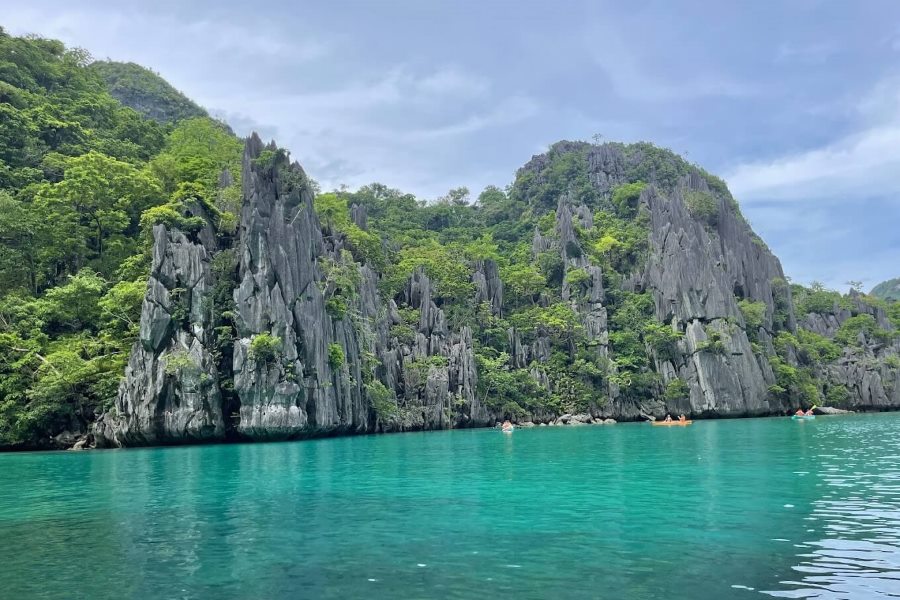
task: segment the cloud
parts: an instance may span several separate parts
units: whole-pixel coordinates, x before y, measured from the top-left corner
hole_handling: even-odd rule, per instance
[[[483,95],[490,87],[489,83],[485,78],[467,73],[456,67],[445,67],[425,77],[418,81],[418,89],[433,94],[446,94],[459,97],[475,97]]]
[[[834,42],[827,41],[804,44],[798,44],[789,42],[785,42],[779,45],[775,57],[775,63],[782,63],[821,64],[839,52],[839,48]]]
[[[322,41],[310,37],[302,39],[279,37],[269,29],[256,30],[251,26],[239,27],[227,22],[204,20],[190,22],[184,25],[184,31],[188,34],[211,43],[212,48],[219,51],[235,52],[252,56],[260,56],[269,58],[276,57],[281,60],[306,62],[323,58],[329,54],[330,46]]]
[[[283,110],[299,115],[314,111],[360,111],[382,108],[413,107],[424,108],[448,105],[482,96],[488,89],[487,81],[477,75],[466,73],[456,68],[442,68],[423,74],[412,73],[407,66],[400,65],[391,68],[379,76],[363,78],[343,83],[339,86],[328,90],[296,92],[286,91],[273,95],[266,89],[250,89],[230,97],[231,102],[241,104],[253,104],[264,111]]]
[[[16,34],[37,33],[42,36],[61,39],[69,44],[85,46],[96,56],[109,56],[116,60],[131,60],[140,61],[163,54],[184,60],[200,58],[212,61],[221,61],[221,53],[269,59],[277,56],[282,62],[295,63],[321,59],[330,53],[331,45],[312,36],[287,35],[270,26],[264,26],[251,20],[242,20],[240,26],[231,21],[202,18],[191,20],[168,15],[139,11],[125,11],[108,7],[83,7],[77,8],[57,7],[52,10],[17,6],[4,8],[3,25]]]
[[[627,99],[656,102],[686,100],[707,97],[744,97],[758,93],[756,87],[721,74],[703,72],[701,64],[693,64],[688,71],[678,71],[674,80],[653,72],[642,63],[638,52],[642,45],[633,41],[626,42],[619,33],[620,27],[613,27],[601,19],[596,19],[586,28],[583,37],[583,47],[593,62],[603,70],[616,94]]]
[[[745,201],[778,199],[783,200],[801,200],[815,197],[841,199],[900,193],[900,179],[896,176],[900,167],[900,153],[896,152],[900,144],[900,82],[892,80],[880,83],[858,106],[861,129],[823,146],[760,161],[754,161],[736,166],[725,176],[732,192]]]
[[[515,96],[502,101],[493,109],[486,113],[472,115],[458,122],[432,128],[428,128],[404,132],[401,137],[407,141],[420,140],[430,140],[468,134],[489,128],[513,124],[537,115],[539,108],[537,103],[532,98],[521,96]]]

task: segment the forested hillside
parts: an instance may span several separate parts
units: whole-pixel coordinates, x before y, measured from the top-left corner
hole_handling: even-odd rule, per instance
[[[630,419],[674,410],[700,416],[771,414],[813,403],[874,409],[900,406],[899,304],[788,283],[777,260],[749,227],[723,181],[666,150],[647,144],[560,142],[524,165],[508,188],[489,187],[476,195],[461,187],[430,203],[380,184],[323,194],[284,150],[252,138],[245,143],[154,75],[133,65],[91,63],[89,55],[51,40],[13,37],[0,35],[0,447],[64,447],[92,432],[105,444],[174,443],[197,440],[286,438],[335,432],[377,431],[483,425],[499,418],[546,421],[566,413]]]
[[[871,295],[877,298],[888,301],[900,301],[900,278],[895,278],[880,283],[871,290]]]
[[[108,61],[98,61],[90,63],[89,68],[99,74],[113,98],[143,115],[161,123],[171,123],[191,118],[208,116],[206,112],[172,86],[157,74],[137,64]]]
[[[218,207],[224,230],[235,225],[240,181],[222,190],[218,185],[221,172],[230,166],[239,180],[241,143],[219,123],[204,117],[167,124],[156,123],[114,99],[85,51],[66,49],[60,42],[35,38],[16,38],[0,31],[0,312],[0,445],[46,443],[48,435],[80,430],[114,400],[137,330],[149,267],[150,229],[155,222],[182,223],[183,202],[196,199]]]

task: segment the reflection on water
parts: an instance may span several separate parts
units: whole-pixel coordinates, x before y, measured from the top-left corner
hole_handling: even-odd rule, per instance
[[[816,525],[805,531],[816,536],[802,543],[810,550],[797,555],[797,563],[793,568],[797,578],[780,582],[786,589],[766,592],[775,597],[833,600],[852,598],[900,598],[900,467],[898,463],[900,444],[894,435],[871,436],[866,425],[872,422],[846,421],[842,423],[828,423],[827,434],[815,448],[821,460],[816,468],[818,499],[813,500],[811,513],[804,519]],[[833,453],[837,445],[847,451],[841,454]]]

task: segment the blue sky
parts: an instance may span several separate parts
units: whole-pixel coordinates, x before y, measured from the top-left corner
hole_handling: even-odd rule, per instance
[[[835,2],[821,0],[713,2],[631,0],[627,2],[426,0],[289,2],[261,5],[223,0],[217,2],[0,0],[0,24],[14,33],[34,32],[88,49],[95,57],[138,62],[151,68],[244,135],[253,129],[285,146],[325,188],[379,181],[429,199],[465,184],[476,194],[487,184],[507,185],[518,167],[558,139],[647,140],[669,148],[725,178],[755,229],[781,258],[787,274],[802,283],[818,280],[843,289],[847,280],[862,280],[866,289],[900,271],[900,1]]]

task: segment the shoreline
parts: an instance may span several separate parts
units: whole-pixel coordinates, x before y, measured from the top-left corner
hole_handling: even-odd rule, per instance
[[[88,435],[82,435],[74,445],[67,447],[22,447],[18,448],[0,447],[0,453],[5,454],[54,452],[74,452],[104,450],[120,450],[209,445],[257,444],[295,442],[341,437],[367,436],[448,431],[463,429],[498,429],[502,421],[497,421],[492,425],[444,428],[427,428],[381,431],[363,431],[359,432],[337,429],[325,432],[282,438],[256,439],[244,437],[235,437],[218,440],[186,440],[162,444],[120,446],[122,447],[96,447],[86,443],[77,448],[79,442],[88,440]],[[546,421],[511,421],[515,427],[525,429],[548,427],[609,426],[619,424],[650,422],[655,419],[616,419],[609,417],[592,417],[587,413],[571,414],[567,413]],[[781,413],[727,415],[686,415],[688,419],[699,421],[777,418],[790,418],[794,413]],[[890,407],[878,409],[838,409],[831,407],[816,407],[815,412],[816,416],[835,416],[859,414],[870,414],[900,411],[900,407]],[[584,421],[587,416],[592,421]]]

